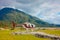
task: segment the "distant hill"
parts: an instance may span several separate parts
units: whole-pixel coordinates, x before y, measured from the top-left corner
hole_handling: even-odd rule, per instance
[[[17,23],[17,24],[21,24],[21,23],[28,22],[32,23],[36,25],[36,27],[52,27],[56,25],[53,25],[43,21],[37,18],[37,17],[32,16],[22,11],[19,10],[17,9],[13,9],[13,8],[4,8],[0,10],[0,22],[3,22],[3,23],[5,22],[8,23],[8,22],[11,23],[11,21],[14,21],[15,23]],[[1,23],[0,24],[1,24]]]

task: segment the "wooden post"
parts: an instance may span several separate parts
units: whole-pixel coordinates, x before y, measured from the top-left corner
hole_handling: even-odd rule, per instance
[[[12,23],[12,29],[10,30],[14,30],[16,26],[15,22],[13,20]]]

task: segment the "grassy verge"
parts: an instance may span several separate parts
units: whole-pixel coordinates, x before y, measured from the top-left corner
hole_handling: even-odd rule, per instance
[[[50,40],[47,38],[42,38],[34,37],[36,36],[29,34],[30,35],[25,34],[27,35],[12,35],[11,32],[13,31],[9,30],[0,30],[0,40]],[[15,30],[14,29],[14,31],[15,31]]]
[[[60,36],[60,30],[39,30],[39,32],[43,32],[54,35]]]

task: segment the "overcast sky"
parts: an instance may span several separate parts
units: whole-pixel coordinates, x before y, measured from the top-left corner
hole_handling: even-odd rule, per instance
[[[49,22],[49,23],[60,24],[60,0],[0,0],[0,9],[6,7],[12,7],[23,11],[31,15],[38,17],[38,18],[43,20]]]

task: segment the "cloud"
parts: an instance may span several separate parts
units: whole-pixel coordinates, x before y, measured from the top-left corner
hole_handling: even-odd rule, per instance
[[[27,13],[33,16],[35,16],[45,21],[50,22],[48,23],[60,24],[60,18],[59,20],[60,16],[60,0],[0,0],[0,8],[7,7],[5,6],[9,7],[13,7],[18,9],[21,10],[22,10]]]
[[[32,3],[37,0],[24,0],[26,1],[22,0],[17,0],[15,1],[20,3],[27,4]]]

